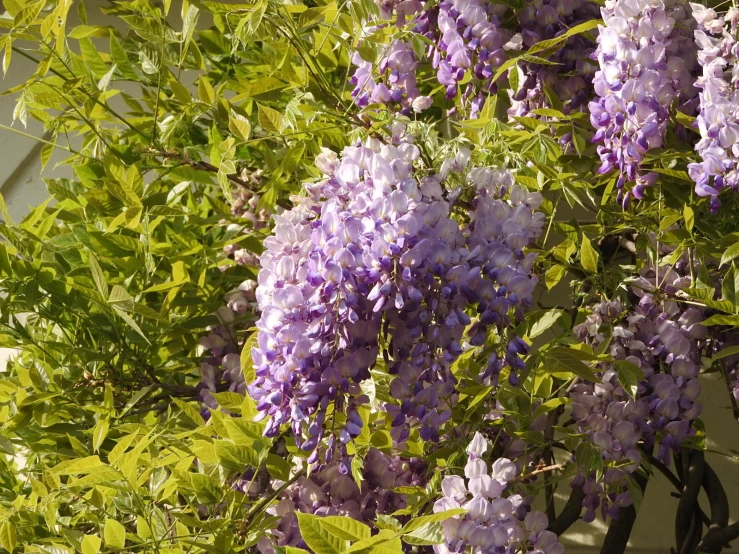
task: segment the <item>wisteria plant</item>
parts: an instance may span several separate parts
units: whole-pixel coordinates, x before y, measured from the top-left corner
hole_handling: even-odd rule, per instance
[[[626,553],[643,496],[662,494],[652,483],[659,473],[675,490],[674,554],[719,553],[739,544],[738,497],[712,465],[716,456],[738,457],[729,445],[739,418],[739,249],[739,165],[739,8],[710,0],[707,5],[675,0],[260,0],[240,4],[201,0],[5,0],[0,21],[3,70],[21,83],[4,91],[16,104],[0,121],[1,132],[37,139],[49,199],[16,222],[0,200],[0,346],[13,350],[0,379],[0,551],[57,554],[113,552],[301,554],[563,554],[575,524],[599,521],[608,528],[598,547],[602,554]],[[720,437],[708,436],[700,414],[707,401],[725,407]],[[706,398],[702,391],[709,380],[723,382],[723,398]]]

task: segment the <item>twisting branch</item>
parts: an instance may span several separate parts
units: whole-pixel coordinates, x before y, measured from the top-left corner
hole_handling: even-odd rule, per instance
[[[600,554],[623,554],[626,550],[637,514],[635,506],[633,504],[627,507],[621,507],[619,510],[619,515],[618,519],[614,519],[609,526]],[[643,493],[645,491],[648,481],[646,477],[638,473],[633,476]]]
[[[551,522],[548,529],[552,532],[559,536],[568,530],[575,522],[579,520],[582,509],[582,505],[585,495],[582,487],[573,487],[569,498],[559,515],[555,520]]]
[[[694,541],[694,535],[702,529],[702,525],[697,519],[695,509],[698,503],[698,497],[703,479],[705,462],[703,451],[685,449],[682,453],[682,484],[680,490],[680,500],[677,508],[675,520],[675,531],[676,549],[679,554],[689,552],[688,548]]]
[[[711,512],[711,521],[708,532],[698,546],[698,551],[713,554],[719,554],[726,544],[739,537],[739,521],[729,526],[729,507],[728,498],[717,474],[709,465],[705,464],[704,476],[702,484],[709,501]]]
[[[667,466],[658,459],[651,455],[648,455],[647,457],[651,465],[666,477],[679,493],[682,489],[682,483],[670,470]],[[696,508],[703,522],[706,526],[710,526],[710,520],[697,503]],[[676,496],[679,497],[679,494],[672,493]]]

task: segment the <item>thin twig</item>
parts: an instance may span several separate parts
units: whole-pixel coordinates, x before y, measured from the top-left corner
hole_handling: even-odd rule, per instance
[[[526,480],[536,475],[543,473],[560,470],[565,468],[567,464],[555,464],[539,468],[531,472],[526,474],[521,474],[511,481],[513,482],[518,482]]]

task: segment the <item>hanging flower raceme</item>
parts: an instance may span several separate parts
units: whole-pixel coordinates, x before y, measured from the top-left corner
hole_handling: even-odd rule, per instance
[[[619,203],[626,209],[632,195],[637,199],[642,199],[645,188],[655,183],[657,174],[640,172],[640,165],[648,151],[662,146],[671,107],[674,101],[689,102],[695,95],[691,74],[694,63],[694,47],[685,38],[692,21],[687,12],[687,3],[680,0],[668,3],[646,0],[609,0],[602,12],[605,25],[601,26],[596,54],[600,68],[594,79],[594,88],[599,99],[589,102],[591,122],[596,129],[592,142],[601,143],[598,149],[601,165],[598,173],[605,174],[614,169],[619,173],[617,184]],[[627,182],[635,182],[631,191],[624,191]]]
[[[585,322],[575,329],[580,340],[595,347],[609,339],[608,353],[618,362],[599,366],[599,384],[580,382],[571,391],[573,415],[582,431],[588,433],[591,443],[600,450],[605,469],[602,481],[596,481],[594,476],[580,476],[574,484],[585,488],[585,520],[593,520],[599,506],[603,517],[618,517],[618,508],[632,503],[630,494],[625,490],[628,480],[642,462],[638,443],[649,449],[658,444],[657,457],[669,466],[672,452],[679,452],[682,441],[695,434],[692,423],[700,414],[701,406],[697,399],[700,393],[698,376],[707,329],[701,323],[705,317],[700,309],[680,302],[676,295],[681,287],[690,287],[690,277],[686,276],[687,261],[681,259],[674,268],[662,267],[658,272],[648,266],[633,284],[632,291],[639,299],[638,304],[624,314],[620,302],[605,302],[595,306]],[[604,337],[600,328],[613,324],[613,337]],[[644,377],[643,381],[634,377],[632,366],[638,367]],[[620,372],[627,372],[632,378],[623,383]],[[621,360],[634,365],[626,367],[619,366]]]
[[[496,70],[506,59],[505,49],[514,45],[507,45],[513,34],[501,27],[499,17],[507,9],[505,5],[491,3],[484,0],[444,0],[435,7],[427,8],[417,15],[415,30],[434,43],[428,47],[426,54],[430,58],[440,84],[444,86],[447,100],[455,98],[459,92],[460,82],[471,79],[463,92],[462,105],[469,111],[470,117],[476,117],[485,102],[487,95],[496,91],[496,87],[492,80]]]
[[[432,98],[420,95],[416,85],[415,71],[421,61],[430,61],[439,83],[444,86],[446,99],[450,101],[459,95],[461,83],[467,82],[462,95],[462,106],[473,118],[477,116],[488,95],[497,91],[492,79],[496,70],[506,59],[505,50],[520,48],[520,40],[512,40],[514,34],[501,27],[499,17],[507,8],[504,4],[496,4],[483,0],[444,0],[438,4],[409,0],[398,2],[378,2],[383,19],[395,18],[394,23],[402,27],[410,17],[413,27],[412,32],[423,36],[431,42],[425,52],[426,60],[420,60],[409,43],[397,40],[382,52],[376,69],[357,52],[353,56],[353,63],[358,67],[351,82],[357,86],[352,93],[360,107],[372,102],[399,107],[402,113],[420,112],[432,105]],[[373,68],[379,77],[373,79]]]
[[[357,68],[349,83],[356,87],[351,92],[357,106],[364,107],[372,103],[387,105],[404,115],[409,115],[413,111],[420,112],[431,104],[431,99],[427,97],[421,97],[417,87],[415,71],[418,65],[415,55],[410,45],[400,40],[395,40],[390,45],[382,47],[381,58],[376,68],[373,63],[363,59],[358,51],[352,55],[352,62]]]
[[[547,97],[547,87],[563,104],[563,112],[586,111],[596,67],[590,58],[595,49],[595,43],[585,35],[571,36],[554,54],[546,58],[554,65],[520,62],[510,72],[517,71],[516,79],[510,78],[511,83],[517,83],[517,89],[508,91],[511,101],[510,116],[528,116],[534,109],[554,107]],[[554,39],[577,25],[598,18],[598,5],[587,0],[545,0],[529,2],[517,15],[523,47],[527,49],[545,40]]]
[[[327,458],[337,455],[335,449],[360,433],[363,423],[357,408],[368,400],[359,386],[376,362],[382,345],[390,373],[396,376],[391,385],[391,394],[400,403],[386,405],[396,442],[404,442],[412,424],[417,424],[424,439],[438,440],[438,428],[449,416],[455,393],[455,380],[449,368],[462,351],[460,343],[466,331],[474,344],[483,344],[489,328],[505,329],[529,305],[536,279],[530,275],[534,257],[522,251],[541,231],[544,215],[532,213],[542,199],[514,185],[510,173],[484,169],[469,172],[477,193],[469,223],[463,225],[452,215],[452,199],[445,197],[442,187],[450,171],[462,171],[470,158],[465,149],[443,166],[440,174],[416,178],[420,150],[409,141],[393,146],[371,139],[360,145],[346,148],[340,157],[326,151],[316,162],[328,178],[306,188],[310,196],[296,200],[297,207],[276,217],[274,235],[266,239],[257,295],[262,314],[258,324],[258,345],[253,351],[257,379],[248,387],[263,417],[269,418],[265,433],[275,437],[283,423],[290,423],[298,446],[318,457],[316,448],[329,428]],[[518,368],[527,346],[519,339],[511,339],[504,359]],[[331,425],[326,421],[331,404]]]
[[[412,427],[417,424],[423,440],[439,441],[439,426],[449,418],[455,400],[455,379],[451,372],[451,365],[462,352],[463,337],[466,333],[471,347],[482,346],[493,329],[501,334],[511,324],[522,320],[525,307],[531,305],[531,295],[538,280],[530,272],[536,255],[524,253],[524,248],[539,235],[544,221],[542,214],[533,212],[543,200],[538,193],[529,194],[515,184],[511,172],[487,168],[474,168],[468,172],[468,181],[477,192],[468,209],[471,221],[463,227],[451,217],[449,204],[443,201],[439,178],[444,177],[448,169],[466,162],[467,154],[444,163],[440,176],[426,179],[421,188],[432,201],[424,208],[421,241],[400,258],[404,280],[414,283],[418,292],[408,296],[398,309],[389,311],[386,316],[392,338],[389,369],[396,377],[390,384],[391,394],[400,404],[387,404],[385,408],[392,421],[392,435],[397,442],[405,442]],[[518,337],[511,337],[503,351],[493,353],[481,378],[490,378],[496,385],[499,373],[505,365],[510,366],[510,383],[517,384],[517,371],[523,368],[521,356],[528,353],[528,345]]]
[[[528,500],[518,494],[504,495],[510,484],[518,476],[518,469],[510,459],[502,458],[495,460],[490,471],[483,457],[489,446],[488,442],[480,433],[476,433],[467,450],[469,457],[464,471],[465,477],[451,475],[444,478],[441,485],[443,497],[434,504],[434,513],[461,508],[467,510],[466,514],[453,517],[442,522],[446,542],[433,547],[437,554],[445,554],[469,552],[480,553],[502,553],[513,554],[521,552],[541,554],[561,554],[565,551],[554,533],[546,530],[548,523],[547,516],[539,511],[531,511]]]
[[[695,193],[703,197],[710,197],[710,209],[715,214],[720,208],[719,193],[727,187],[735,190],[739,184],[739,53],[737,40],[739,36],[739,10],[731,8],[725,18],[718,15],[715,11],[696,4],[691,4],[694,18],[698,21],[698,29],[694,35],[699,48],[698,59],[703,71],[696,84],[700,91],[700,112],[696,120],[701,137],[696,147],[702,162],[689,164],[689,174],[695,182]]]

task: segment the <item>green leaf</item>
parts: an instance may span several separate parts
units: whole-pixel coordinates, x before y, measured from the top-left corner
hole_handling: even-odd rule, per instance
[[[736,312],[739,301],[739,274],[738,276],[736,267],[732,262],[732,267],[724,276],[722,284],[722,300],[729,302],[733,307],[732,311]]]
[[[301,143],[301,144],[290,148],[284,157],[281,166],[283,170],[286,174],[290,175],[303,157],[305,150],[305,145]]]
[[[199,16],[199,11],[197,7],[193,5],[188,5],[185,11],[186,3],[183,1],[182,10],[183,28],[181,36],[182,43],[180,53],[179,64],[182,65],[185,60],[186,56]]]
[[[264,130],[278,133],[281,131],[282,119],[280,112],[262,104],[257,104],[258,108],[258,121]]]
[[[115,63],[103,76],[98,82],[97,86],[99,91],[105,91],[109,84],[116,69]]]
[[[370,549],[370,554],[402,554],[403,552],[402,544],[400,538],[395,538],[385,542],[383,542],[374,546]]]
[[[225,467],[234,471],[243,471],[244,467],[249,466],[258,467],[261,463],[263,457],[253,447],[241,444],[234,444],[227,441],[215,441],[215,450],[218,461]],[[267,453],[263,449],[262,454]],[[257,445],[262,443],[253,443]]]
[[[82,554],[99,554],[101,543],[101,539],[94,535],[86,535],[81,542],[81,546]]]
[[[549,400],[539,405],[534,412],[533,417],[534,418],[547,413],[561,406],[569,404],[570,399],[566,397],[557,397]]]
[[[93,279],[98,290],[103,296],[108,297],[108,284],[104,273],[96,258],[91,251],[88,251],[89,264]]]
[[[377,514],[375,524],[379,529],[384,530],[389,530],[394,532],[398,532],[402,529],[402,525],[398,520],[391,516],[383,514]]]
[[[602,461],[599,449],[588,442],[582,442],[578,447],[575,453],[575,460],[578,467],[581,468],[584,473],[588,473],[594,470],[602,471]]]
[[[402,528],[401,533],[404,534],[408,534],[415,530],[419,529],[428,523],[441,522],[455,516],[465,514],[467,510],[460,508],[453,509],[414,518]]]
[[[570,239],[566,239],[553,250],[553,255],[556,259],[565,264],[569,263],[569,259],[576,250],[576,246],[574,241]]]
[[[72,475],[87,474],[91,472],[100,470],[109,467],[101,461],[97,455],[79,459],[75,459],[64,461],[58,464],[50,470],[50,473],[57,475]]]
[[[282,457],[270,453],[267,455],[266,464],[266,468],[270,475],[276,479],[287,482],[291,476],[292,465]]]
[[[721,266],[731,261],[736,258],[739,254],[739,243],[735,243],[728,248],[723,254],[720,261]]]
[[[12,554],[17,543],[17,536],[14,524],[6,520],[0,524],[0,546]]]
[[[307,546],[317,554],[343,554],[349,546],[349,541],[335,536],[328,532],[320,523],[320,517],[308,514],[297,512],[298,523],[301,535]]]
[[[229,130],[238,137],[244,140],[248,140],[251,132],[251,125],[248,119],[232,110],[229,116]]]
[[[599,254],[593,247],[587,236],[583,234],[581,245],[581,264],[584,269],[592,273],[596,273],[598,270],[598,264]]]
[[[428,522],[416,529],[415,529],[409,533],[404,533],[402,536],[402,540],[408,544],[415,545],[430,545],[441,544],[444,540],[444,536],[443,529],[440,523],[436,522]]]
[[[0,243],[0,271],[7,276],[12,276],[13,272],[8,254],[7,247],[3,244]]]
[[[138,77],[131,63],[125,50],[115,35],[115,33],[111,28],[110,35],[110,44],[109,49],[111,57],[118,71],[124,78],[136,81]]]
[[[575,26],[555,38],[547,40],[540,41],[532,45],[527,52],[531,54],[543,51],[551,48],[558,47],[564,44],[569,37],[587,32],[598,27],[598,25],[602,23],[602,21],[598,19],[593,19]]]
[[[599,383],[600,381],[592,369],[582,362],[584,356],[587,359],[598,359],[594,357],[589,357],[579,350],[563,347],[556,347],[545,352],[543,355],[545,365],[551,373],[562,372],[571,373],[588,381],[595,383]]]
[[[187,417],[197,425],[201,427],[205,423],[199,411],[191,404],[180,399],[172,397],[172,400],[175,404],[177,406],[184,412]]]
[[[120,317],[149,344],[151,344],[148,337],[146,336],[138,325],[123,309],[116,305],[113,305],[113,307],[118,316]]]
[[[548,311],[531,325],[531,328],[528,334],[530,338],[534,338],[542,334],[554,325],[564,313],[564,310],[558,309]]]
[[[700,323],[703,325],[708,326],[721,325],[725,325],[734,327],[739,326],[739,315],[730,315],[716,314],[711,316],[705,320]]]
[[[215,92],[207,77],[201,76],[198,82],[198,92],[200,101],[206,104],[211,105],[215,102]]]
[[[241,370],[247,384],[251,384],[255,380],[256,376],[252,356],[252,348],[256,347],[258,334],[257,332],[253,332],[246,341],[242,349],[240,356],[240,362]]]
[[[93,42],[88,38],[81,38],[79,41],[81,53],[86,66],[92,73],[95,78],[100,78],[108,72],[108,65],[103,60]]]
[[[567,272],[567,269],[563,266],[556,264],[550,267],[547,271],[545,275],[545,283],[548,291],[556,286],[561,280]]]
[[[200,473],[191,473],[189,475],[193,489],[199,502],[205,504],[215,504],[221,501],[224,494],[224,492],[218,481],[214,477]]]
[[[126,531],[124,525],[113,519],[106,518],[104,526],[104,533],[105,546],[110,549],[120,549],[124,548],[126,539]]]
[[[382,529],[378,534],[359,541],[352,544],[350,548],[346,550],[347,554],[357,551],[369,549],[369,547],[395,539],[396,533],[387,529]]]
[[[239,413],[241,412],[241,407],[244,397],[235,392],[225,391],[227,392],[213,393],[213,397],[215,398],[219,405],[229,411]]]
[[[50,158],[53,153],[55,146],[54,142],[48,142],[50,143],[45,143],[41,149],[41,166],[43,172]]]
[[[363,540],[369,538],[371,534],[370,528],[366,525],[354,519],[341,516],[325,516],[320,519],[320,525],[324,527],[330,534],[341,539],[352,541]]]
[[[618,360],[614,362],[620,382],[625,391],[635,400],[638,389],[638,384],[645,379],[644,375],[641,368],[631,362],[623,360]]]
[[[735,355],[735,354],[739,354],[739,346],[732,346],[724,348],[711,356],[712,361],[717,361],[724,358]]]
[[[96,453],[99,450],[108,433],[110,425],[107,418],[101,418],[96,424],[93,430],[93,449]]]
[[[692,208],[686,204],[683,210],[683,216],[685,223],[686,229],[690,232],[692,232],[694,225],[694,212]]]

